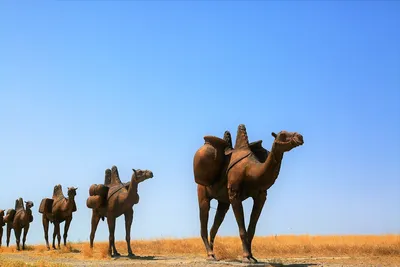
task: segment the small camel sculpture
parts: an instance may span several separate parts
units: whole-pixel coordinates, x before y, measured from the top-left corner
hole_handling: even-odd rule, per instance
[[[235,148],[233,150],[229,131],[225,132],[224,140],[213,136],[213,140],[220,139],[216,142],[208,143],[212,146],[204,149],[205,144],[196,152],[194,160],[194,168],[195,180],[198,184],[198,197],[200,213],[201,230],[201,234],[208,256],[208,260],[216,260],[213,248],[216,234],[231,203],[239,229],[243,250],[243,262],[258,262],[253,256],[251,250],[251,246],[257,223],[266,199],[267,191],[275,182],[278,177],[284,153],[304,143],[302,135],[285,131],[281,131],[279,134],[271,133],[275,139],[270,152],[263,148],[260,141],[249,143],[246,129],[244,125],[239,125],[236,140]],[[213,150],[218,150],[224,149],[224,153],[226,157],[219,161],[220,167],[212,166],[211,169],[219,168],[219,173],[206,172],[198,168],[206,168],[204,162],[216,163],[215,151],[212,154]],[[245,228],[242,202],[249,197],[252,197],[254,202],[247,231]],[[207,226],[211,199],[216,199],[218,203],[217,211],[215,216],[213,225],[210,232],[210,242],[208,241]],[[204,159],[200,157],[209,157],[214,155],[214,158]],[[210,138],[204,138],[207,143]],[[204,153],[205,149],[209,153]]]
[[[25,248],[25,244],[27,235],[29,230],[30,224],[33,220],[32,211],[31,209],[34,205],[32,201],[25,201],[26,207],[24,208],[24,202],[22,198],[16,199],[15,209],[9,209],[6,214],[5,219],[7,226],[7,247],[9,247],[11,231],[13,228],[14,230],[16,240],[17,250],[20,250],[20,239],[23,228],[24,231],[22,243],[22,250],[26,249]]]
[[[5,226],[4,217],[4,210],[0,210],[0,248],[2,245],[3,230],[3,226]]]
[[[124,214],[125,220],[126,239],[128,251],[128,256],[135,256],[133,255],[130,243],[130,235],[133,218],[133,205],[139,203],[138,184],[148,179],[153,177],[153,173],[148,170],[132,169],[133,173],[130,182],[126,183],[122,183],[119,177],[117,166],[113,166],[112,168],[105,171],[105,185],[92,185],[89,191],[90,196],[87,200],[87,206],[92,209],[92,215],[90,241],[90,247],[93,248],[93,243],[96,231],[100,218],[103,220],[106,216],[109,230],[109,244],[108,255],[112,257],[121,255],[117,251],[115,245],[115,239],[114,235],[116,218]]]
[[[56,250],[55,241],[57,235],[58,249],[60,249],[61,234],[60,228],[60,224],[65,221],[63,238],[64,246],[66,246],[68,231],[73,217],[73,213],[77,210],[75,201],[76,191],[79,188],[72,187],[68,187],[67,198],[63,195],[62,187],[59,183],[58,185],[54,186],[52,199],[46,198],[43,199],[39,208],[39,212],[42,213],[42,219],[46,244],[48,251],[50,248],[48,238],[49,222],[54,223],[53,241],[52,246]]]

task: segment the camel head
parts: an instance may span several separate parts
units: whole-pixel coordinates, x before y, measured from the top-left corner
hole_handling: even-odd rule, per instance
[[[153,177],[153,172],[149,170],[133,169],[132,168],[133,172],[132,176],[135,176],[135,181],[136,179],[137,183],[140,183],[148,179]]]
[[[34,205],[32,201],[25,201],[26,209],[31,209]]]
[[[273,132],[271,134],[275,139],[273,145],[273,149],[275,149],[282,153],[287,152],[296,147],[304,144],[303,137],[302,135],[296,132],[292,132],[282,131],[277,134]]]
[[[236,141],[234,149],[240,149],[238,148],[248,147],[249,145],[248,137],[246,128],[244,124],[240,124],[238,127],[236,138]]]
[[[68,191],[67,193],[69,198],[72,198],[76,196],[76,190],[79,188],[72,187],[68,187]]]

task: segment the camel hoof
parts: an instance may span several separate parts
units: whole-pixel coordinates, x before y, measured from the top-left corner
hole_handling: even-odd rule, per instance
[[[133,253],[131,251],[129,254],[128,252],[128,257],[132,258],[137,256]]]
[[[208,261],[217,261],[217,260],[215,256],[216,255],[208,255],[207,260]]]
[[[121,255],[121,253],[120,255],[117,251],[117,253],[115,253],[110,257],[115,258],[122,256]]]
[[[242,262],[245,263],[257,263],[258,261],[252,256],[246,256],[248,257],[243,257]]]

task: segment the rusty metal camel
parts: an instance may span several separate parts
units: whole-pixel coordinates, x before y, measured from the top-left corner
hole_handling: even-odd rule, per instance
[[[105,171],[105,184],[101,185],[93,184],[89,190],[90,197],[87,200],[87,207],[92,209],[92,215],[90,241],[90,247],[93,247],[93,243],[96,231],[100,218],[103,220],[106,216],[109,229],[109,247],[108,252],[109,256],[119,256],[115,246],[115,236],[114,238],[116,218],[124,214],[125,220],[126,239],[129,256],[135,256],[133,255],[130,243],[130,234],[133,217],[133,205],[139,203],[138,184],[148,179],[153,177],[153,173],[148,170],[132,169],[133,173],[130,182],[126,183],[122,183],[119,177],[117,166],[113,166],[112,168]]]
[[[303,144],[303,138],[299,133],[282,131],[278,134],[272,133],[274,140],[270,153],[261,146],[262,141],[249,143],[245,126],[239,124],[235,147],[233,150],[229,132],[225,132],[224,140],[220,139],[217,142],[207,145],[208,153],[200,152],[205,150],[204,146],[196,152],[194,160],[194,168],[195,180],[198,184],[198,197],[200,213],[201,231],[201,235],[208,255],[208,259],[212,260],[216,260],[213,247],[216,234],[231,203],[239,229],[243,250],[243,262],[258,262],[252,255],[251,246],[257,223],[266,199],[267,191],[274,183],[279,174],[283,154],[298,146]],[[206,164],[199,164],[199,162],[207,162],[206,159],[198,159],[201,157],[214,156],[214,161],[208,159],[211,164],[216,163],[216,153],[210,153],[214,150],[224,150],[225,157],[221,157],[219,169],[219,174],[209,172],[209,177],[204,170],[198,170],[199,166],[206,168]],[[242,202],[249,197],[252,197],[254,202],[247,231],[245,228]],[[218,203],[217,211],[215,216],[213,225],[210,232],[210,242],[208,241],[207,226],[211,199],[216,199]],[[215,165],[210,167],[211,170],[216,169]],[[211,139],[205,137],[206,142]],[[215,146],[215,143],[224,145]]]
[[[3,230],[3,226],[5,226],[4,217],[4,210],[0,210],[0,248],[2,245]]]
[[[63,239],[65,247],[69,228],[73,217],[73,213],[77,210],[75,201],[76,191],[79,188],[72,187],[68,187],[67,198],[63,195],[62,188],[60,184],[54,186],[52,199],[46,198],[42,199],[41,204],[39,208],[39,212],[42,213],[42,220],[44,231],[44,235],[46,243],[47,248],[50,249],[48,238],[49,222],[54,224],[53,240],[52,247],[56,250],[55,242],[56,236],[58,243],[58,248],[60,248],[61,235],[60,224],[65,221]]]
[[[7,247],[9,246],[11,231],[13,228],[14,230],[16,240],[17,250],[20,250],[20,238],[23,229],[24,231],[22,243],[22,249],[25,250],[25,245],[26,239],[29,229],[30,224],[33,220],[32,211],[31,209],[34,205],[32,201],[25,201],[26,206],[25,209],[23,204],[24,202],[22,198],[16,199],[15,209],[9,209],[4,219],[7,225]]]

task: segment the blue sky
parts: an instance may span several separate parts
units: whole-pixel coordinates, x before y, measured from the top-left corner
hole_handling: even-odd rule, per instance
[[[284,2],[172,1],[58,1],[54,2],[1,2],[0,7],[0,96],[1,146],[0,161],[2,188],[0,195],[0,209],[12,208],[17,197],[35,202],[34,219],[28,238],[28,243],[43,243],[43,230],[38,208],[42,198],[51,196],[54,184],[78,187],[77,206],[69,236],[70,241],[89,240],[91,210],[85,206],[89,185],[103,182],[105,169],[117,164],[123,181],[129,180],[132,168],[151,169],[156,177],[139,185],[140,203],[136,205],[132,233],[133,239],[173,237],[199,237],[199,225],[196,186],[193,177],[192,162],[194,153],[203,143],[203,135],[222,136],[225,130],[230,130],[235,137],[238,124],[246,124],[250,141],[262,139],[265,147],[270,150],[273,140],[270,133],[284,130],[301,132],[306,144],[285,154],[279,178],[271,189],[257,228],[257,235],[286,234],[367,234],[400,233],[400,29],[400,3],[379,1],[314,1]],[[237,226],[231,209],[219,231],[220,235],[238,235]],[[97,240],[108,240],[107,223],[102,222],[98,228]],[[116,232],[117,239],[124,240],[124,220],[119,218]],[[244,204],[248,223],[252,201],[247,199]]]

